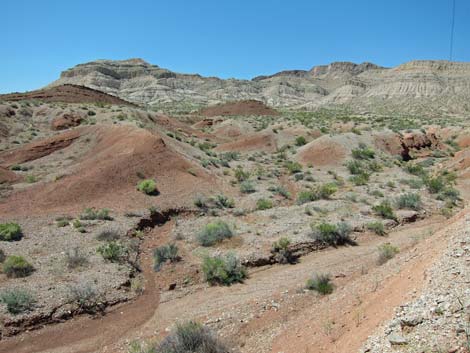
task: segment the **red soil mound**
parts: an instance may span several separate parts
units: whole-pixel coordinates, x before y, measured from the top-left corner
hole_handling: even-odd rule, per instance
[[[262,102],[254,100],[247,100],[241,101],[231,102],[210,107],[200,110],[199,114],[207,117],[222,116],[232,116],[237,115],[248,116],[252,115],[259,116],[276,116],[280,114],[277,111],[267,106]]]
[[[93,136],[96,142],[84,156],[78,161],[72,173],[56,181],[36,184],[24,190],[16,192],[0,204],[0,214],[18,213],[33,214],[77,212],[86,207],[105,207],[118,211],[127,211],[157,206],[162,209],[192,205],[195,194],[213,191],[217,188],[215,179],[204,169],[173,149],[161,136],[153,134],[145,130],[126,126],[93,126],[85,128],[78,128],[73,131],[82,136]],[[136,190],[136,186],[140,179],[138,175],[155,179],[160,193],[158,196],[148,196]],[[31,147],[9,153],[10,156],[30,156]],[[58,140],[63,140],[62,136],[70,136],[69,132],[54,137]]]
[[[220,145],[214,149],[219,152],[227,151],[248,152],[256,151],[273,152],[278,148],[276,139],[271,132],[267,133],[256,133],[251,135],[232,142],[225,143]]]
[[[0,184],[5,183],[13,183],[20,180],[22,178],[12,171],[0,166]]]
[[[70,113],[66,113],[61,116],[57,118],[56,118],[52,121],[51,126],[52,130],[64,130],[73,127],[79,126],[83,119],[80,115]]]
[[[297,160],[304,165],[323,166],[334,166],[341,165],[344,161],[347,151],[340,143],[334,141],[328,136],[323,136],[298,149]]]
[[[8,167],[15,164],[19,164],[41,158],[59,150],[67,147],[73,143],[73,141],[80,137],[84,130],[85,129],[79,130],[75,130],[69,131],[59,135],[33,142],[14,150],[0,153],[0,164],[3,166]]]
[[[47,102],[81,103],[101,103],[119,105],[128,105],[135,106],[135,105],[122,99],[97,90],[82,86],[66,84],[66,85],[57,86],[23,93],[15,93],[0,95],[0,100],[9,101],[32,100],[39,100]]]

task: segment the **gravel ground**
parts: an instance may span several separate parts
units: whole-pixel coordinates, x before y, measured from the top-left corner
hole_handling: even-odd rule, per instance
[[[388,324],[377,331],[376,336],[371,336],[360,352],[382,353],[393,352],[444,352],[448,353],[463,352],[468,352],[470,347],[470,222],[470,215],[467,214],[450,228],[448,245],[444,254],[427,273],[428,283],[423,293],[418,299],[397,308],[395,316]]]

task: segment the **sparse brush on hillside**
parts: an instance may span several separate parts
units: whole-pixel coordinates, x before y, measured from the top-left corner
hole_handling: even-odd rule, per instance
[[[21,256],[13,255],[7,257],[3,263],[3,271],[8,277],[13,278],[27,277],[34,271],[34,267],[27,261]]]
[[[399,251],[398,247],[394,246],[389,243],[386,243],[378,247],[379,255],[378,254],[378,259],[377,261],[379,265],[381,265],[385,263],[394,257]]]
[[[151,179],[147,179],[139,182],[137,186],[137,189],[147,195],[157,195],[158,193],[158,191],[155,180]]]
[[[292,251],[289,248],[290,243],[291,243],[289,239],[285,237],[282,237],[277,241],[272,244],[272,247],[271,252],[274,254],[276,262],[283,264],[288,264],[286,263],[292,264],[297,262],[297,257],[293,255]]]
[[[396,220],[397,218],[394,212],[390,202],[388,200],[384,200],[379,204],[372,207],[372,210],[382,217],[388,219]]]
[[[419,194],[411,193],[401,194],[397,199],[396,202],[397,207],[401,209],[405,209],[420,210],[422,207],[422,203],[421,198]]]
[[[32,310],[36,301],[32,293],[27,290],[20,288],[13,288],[4,290],[0,294],[0,301],[5,304],[9,313],[15,315],[27,312]]]

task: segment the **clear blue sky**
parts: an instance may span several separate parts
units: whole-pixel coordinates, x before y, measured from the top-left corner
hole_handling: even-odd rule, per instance
[[[0,28],[0,92],[23,91],[42,87],[57,78],[61,71],[77,64],[98,59],[120,59],[140,57],[151,63],[179,72],[192,73],[222,77],[251,78],[258,75],[274,73],[286,69],[309,69],[313,66],[334,61],[372,62],[386,66],[392,66],[414,59],[448,59],[452,0],[232,0],[170,0],[164,1],[152,0],[2,0]],[[470,61],[470,0],[456,0],[454,61]]]

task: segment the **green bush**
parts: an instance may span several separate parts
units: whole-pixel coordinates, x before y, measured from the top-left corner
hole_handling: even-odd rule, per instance
[[[26,277],[34,271],[34,267],[21,256],[11,255],[6,258],[3,264],[3,271],[8,277],[13,278],[17,278]]]
[[[130,353],[227,353],[231,350],[218,340],[211,330],[201,324],[190,321],[177,325],[176,327],[161,343],[154,348],[144,348],[140,345],[134,345],[138,348]]]
[[[327,183],[320,186],[313,190],[304,190],[299,192],[297,196],[297,205],[301,205],[308,202],[315,201],[321,199],[329,199],[331,195],[335,193],[338,189],[335,183]]]
[[[285,237],[282,237],[277,241],[272,244],[272,247],[271,251],[275,257],[276,262],[283,264],[287,264],[288,263],[292,264],[297,262],[297,257],[293,255],[292,251],[289,248],[290,243],[291,243],[289,239]]]
[[[225,256],[205,257],[203,261],[202,270],[204,274],[206,281],[213,285],[216,284],[230,285],[237,282],[243,282],[247,275],[244,267],[240,263],[239,259],[234,254],[230,253]]]
[[[154,269],[156,272],[160,270],[163,265],[166,261],[175,262],[179,260],[178,253],[178,247],[174,244],[167,244],[169,245],[164,245],[159,247],[155,249],[153,254],[154,260]]]
[[[298,136],[295,141],[296,146],[302,146],[306,144],[307,142],[304,136]]]
[[[386,233],[385,228],[383,223],[379,221],[374,221],[376,222],[371,222],[366,225],[367,229],[374,232],[378,235],[382,236],[386,235]]]
[[[362,174],[366,172],[366,169],[361,161],[355,160],[351,160],[346,163],[346,166],[351,174],[354,175],[358,175]]]
[[[289,192],[283,186],[279,185],[280,186],[274,186],[269,188],[268,190],[285,198],[286,199],[290,199],[291,196]]]
[[[359,148],[355,149],[352,150],[352,156],[356,159],[366,160],[375,158],[375,151],[369,147],[362,143],[359,143]]]
[[[82,220],[110,220],[114,219],[109,215],[109,209],[102,209],[98,210],[94,208],[86,208],[83,212],[79,217]]]
[[[308,279],[306,285],[306,289],[310,290],[314,290],[323,295],[331,294],[333,292],[334,288],[329,275],[323,274],[314,274],[312,278]]]
[[[429,192],[433,194],[439,193],[439,192],[443,191],[446,186],[445,179],[440,176],[436,177],[434,177],[426,179],[425,182]]]
[[[234,172],[236,180],[239,182],[241,182],[249,179],[250,175],[250,173],[245,171],[240,167],[237,167]]]
[[[377,260],[379,265],[381,265],[385,263],[394,257],[399,251],[398,247],[394,246],[389,243],[387,243],[378,247],[379,255]]]
[[[123,245],[117,242],[113,241],[112,241],[98,247],[97,252],[106,260],[112,262],[118,262],[118,263],[122,262],[126,259],[127,255],[127,248]]]
[[[251,181],[247,180],[246,180],[240,183],[240,191],[243,193],[247,194],[256,192],[256,189],[254,185]]]
[[[336,224],[332,224],[324,222],[317,225],[311,225],[312,230],[314,239],[321,241],[328,244],[328,245],[335,246],[350,244],[351,245],[356,244],[350,237],[352,230],[348,223],[342,222]]]
[[[137,189],[147,195],[156,195],[159,193],[158,192],[155,180],[151,179],[147,179],[139,182],[137,186]]]
[[[3,223],[1,224],[0,225],[0,240],[7,241],[11,241],[20,240],[23,236],[21,228],[17,223]]]
[[[422,203],[421,198],[419,194],[411,193],[407,193],[399,196],[396,201],[396,204],[399,209],[405,209],[420,210],[422,207]]]
[[[221,208],[233,208],[234,206],[234,200],[229,198],[226,196],[222,194],[218,194],[215,198],[214,202],[215,200],[216,207]]]
[[[349,178],[349,181],[353,183],[354,185],[359,186],[367,185],[370,177],[371,176],[367,173],[361,173],[363,174],[354,175]]]
[[[298,173],[302,171],[302,166],[300,163],[291,161],[289,161],[285,163],[285,166],[291,174],[293,174]]]
[[[96,287],[88,283],[79,283],[74,285],[69,288],[69,301],[76,304],[79,309],[89,312],[95,312],[98,306],[99,306],[100,298],[96,289]]]
[[[1,248],[0,251],[0,263],[3,263],[5,261],[6,257],[5,253]]]
[[[218,220],[213,222],[209,223],[201,230],[197,236],[197,239],[200,245],[205,246],[211,246],[225,239],[230,238],[234,235],[228,224],[220,220]]]
[[[29,311],[33,309],[35,302],[33,295],[28,291],[23,289],[17,288],[10,289],[6,289],[0,293],[0,301],[5,304],[9,313],[15,315]]]
[[[372,207],[372,210],[382,217],[388,219],[396,220],[396,216],[390,203],[388,200],[384,200],[379,204]]]
[[[273,207],[273,204],[271,200],[262,198],[260,199],[258,199],[256,205],[257,210],[264,210],[269,209]]]

